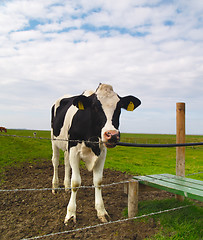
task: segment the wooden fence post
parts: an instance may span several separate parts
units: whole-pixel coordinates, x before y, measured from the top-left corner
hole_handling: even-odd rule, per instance
[[[139,182],[136,180],[132,180],[129,182],[128,197],[128,217],[131,218],[136,216],[138,212],[138,194]]]
[[[185,103],[176,103],[176,143],[185,143]],[[185,177],[185,147],[177,147],[176,150],[176,175]],[[176,199],[183,201],[184,199],[184,197],[179,195],[176,195]]]

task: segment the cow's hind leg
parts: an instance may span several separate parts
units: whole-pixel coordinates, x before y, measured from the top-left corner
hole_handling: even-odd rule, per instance
[[[107,151],[103,150],[103,155],[102,153],[95,165],[93,171],[93,180],[95,188],[95,208],[97,211],[97,215],[101,222],[107,222],[106,216],[110,217],[109,216],[104,206],[102,195],[101,187],[103,175],[103,171],[106,154],[106,152]]]
[[[55,143],[52,143],[53,154],[52,158],[52,162],[54,170],[52,182],[52,193],[55,194],[56,192],[56,190],[59,186],[58,169],[59,163],[59,151],[58,147],[53,144]]]
[[[70,165],[69,158],[69,154],[68,150],[64,152],[64,158],[65,172],[65,176],[64,181],[65,191],[68,191],[71,186],[70,181]]]
[[[64,223],[67,224],[70,219],[74,219],[73,220],[76,224],[76,197],[78,189],[81,185],[81,179],[79,167],[80,161],[80,159],[78,155],[77,149],[78,148],[74,147],[70,149],[69,159],[70,161],[70,165],[72,170],[71,185],[71,195],[68,206],[67,207],[67,212]]]

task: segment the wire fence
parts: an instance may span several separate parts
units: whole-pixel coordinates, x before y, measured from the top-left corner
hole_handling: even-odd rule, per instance
[[[161,148],[174,147],[178,147],[195,146],[202,146],[203,144],[203,142],[186,143],[182,143],[164,144],[149,144],[133,143],[119,142],[115,144],[119,146],[133,147],[137,147],[154,148]],[[106,142],[100,141],[102,140],[96,141],[86,140],[68,139],[51,138],[41,137],[36,137],[35,133],[34,136],[28,136],[14,135],[4,134],[0,134],[0,136],[5,137],[12,137],[21,138],[36,139],[40,140],[59,141],[72,142],[76,142],[80,143],[83,142],[91,144],[103,144]]]
[[[190,146],[203,145],[203,142],[195,143],[174,144],[145,144],[131,143],[127,143],[119,142],[116,144],[120,146],[139,147],[175,147]],[[4,134],[0,134],[0,136],[5,137],[23,138],[32,139],[44,140],[55,141],[77,142],[81,142],[81,140],[61,139],[55,139],[44,137],[36,137],[36,133],[34,131],[33,135],[35,136],[28,136],[14,135]],[[0,192],[10,192],[29,191],[50,191],[53,189],[51,188],[42,188],[38,189],[37,188],[33,189],[0,189]],[[130,181],[121,181],[121,182],[102,185],[99,187],[106,187],[124,183],[128,183]],[[104,143],[101,141],[97,142],[88,140],[83,142],[94,144]],[[76,187],[79,188],[94,188],[97,186],[79,186],[81,187]],[[57,188],[54,190],[70,190],[73,188],[69,187],[71,188]],[[194,174],[199,174],[203,173],[203,172],[197,172],[199,173],[194,173],[186,175],[187,176],[196,175]]]
[[[53,188],[37,188],[39,189],[35,188],[37,189],[0,189],[0,192],[12,192],[29,191],[49,191],[53,190]],[[102,185],[99,186],[100,187],[104,188],[105,187],[115,186],[121,184],[129,183],[131,181],[127,180],[125,181],[115,182],[113,183]],[[97,188],[98,186],[79,186],[81,187],[74,187],[74,189],[84,189]],[[73,188],[69,187],[71,188],[54,188],[55,191],[56,190],[70,190]]]
[[[53,188],[40,188],[25,189],[21,188],[23,189],[0,189],[0,193],[3,192],[20,192],[31,191],[29,192],[34,191],[52,191],[53,189]],[[103,188],[108,187],[115,186],[121,184],[129,183],[131,181],[127,180],[125,181],[123,181],[111,183],[103,185],[100,185],[99,187]],[[97,188],[99,186],[81,186],[79,187],[74,187],[74,189],[84,189]],[[67,188],[62,187],[60,188],[54,188],[55,189],[54,190],[58,191],[65,190],[69,190],[73,189],[71,187]],[[198,174],[202,174],[203,172],[198,172],[196,173],[188,174],[185,176],[189,176]]]
[[[184,205],[186,206],[182,206],[170,209],[160,211],[147,214],[130,218],[117,220],[115,221],[111,221],[104,223],[99,224],[85,227],[71,230],[69,230],[61,232],[53,233],[45,235],[38,236],[29,238],[25,238],[21,240],[31,240],[43,238],[56,236],[58,235],[71,233],[75,232],[82,231],[95,228],[100,227],[106,226],[112,224],[125,222],[127,221],[139,219],[156,215],[166,213],[173,211],[178,210],[192,206],[193,205]]]

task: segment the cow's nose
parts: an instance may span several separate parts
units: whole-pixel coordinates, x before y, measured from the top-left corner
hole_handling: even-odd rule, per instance
[[[112,147],[111,148],[116,146],[116,144],[120,139],[120,132],[116,130],[108,130],[110,131],[106,131],[104,134],[104,137],[106,141],[106,144],[104,144],[108,147]]]

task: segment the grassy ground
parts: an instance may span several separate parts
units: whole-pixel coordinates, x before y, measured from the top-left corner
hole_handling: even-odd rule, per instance
[[[137,148],[116,146],[116,148],[108,150],[108,152],[105,167],[130,173],[142,175],[151,174],[168,173],[175,174],[176,156],[176,148]],[[34,162],[43,159],[51,159],[52,150],[51,149],[51,144],[49,140],[28,138],[12,137],[5,137],[1,136],[0,139],[1,152],[0,161],[0,172],[7,166],[18,165],[23,162]],[[186,175],[203,171],[203,146],[196,146],[194,147],[186,147],[186,162],[185,169]],[[149,143],[175,143],[175,135],[141,134],[121,134],[121,141],[126,142]],[[29,136],[33,137],[33,133],[36,132],[36,137],[50,138],[50,131],[18,130],[8,130],[8,135]],[[203,136],[186,136],[186,142],[203,142]],[[198,179],[203,180],[203,174],[197,174],[199,175],[189,176]],[[61,153],[61,162],[63,158]]]
[[[144,148],[122,147],[118,146],[110,151],[109,150],[105,166],[109,168],[113,168],[117,170],[129,172],[129,173],[141,175],[166,173],[175,174],[176,170],[176,148]],[[194,147],[186,147],[185,156],[186,162],[185,167],[185,171],[186,175],[198,172],[203,172],[203,146],[198,146]],[[171,143],[176,143],[175,135],[137,134],[122,134],[121,141],[126,142],[147,143],[154,144],[158,143],[162,144]],[[203,142],[203,136],[186,136],[186,142]],[[189,176],[192,178],[203,180],[203,174],[197,174],[199,175]]]
[[[153,216],[149,218],[143,218],[135,221],[142,221],[146,222],[152,220],[154,225],[160,225],[160,231],[156,235],[151,238],[151,240],[198,240],[202,239],[203,235],[202,223],[203,223],[202,217],[203,215],[203,209],[199,207],[193,205],[191,201],[187,200],[180,202],[174,199],[167,199],[163,200],[146,201],[139,203],[139,216],[150,213],[157,212],[178,207],[183,206],[190,206],[185,208]],[[127,218],[127,210],[123,213]]]
[[[116,146],[117,147],[108,151],[105,167],[133,174],[144,175],[151,174],[168,173],[175,174],[176,156],[176,148],[137,148]],[[3,172],[6,167],[15,165],[20,167],[22,162],[28,162],[33,163],[45,159],[51,161],[51,155],[52,153],[50,141],[30,138],[12,137],[8,137],[0,136],[0,149],[1,153],[0,158],[0,173],[3,180]],[[173,212],[160,215],[153,217],[155,222],[161,225],[159,234],[152,239],[199,239],[203,238],[201,226],[202,226],[202,217],[203,213],[201,208],[196,206],[191,206],[191,207]],[[194,147],[186,147],[186,164],[185,166],[186,174],[190,174],[203,171],[203,146],[198,146]],[[175,136],[173,135],[131,134],[121,134],[121,141],[125,142],[148,143],[175,143]],[[154,201],[142,202],[139,207],[141,215],[147,213],[175,207],[180,205],[188,204],[188,201],[181,203],[174,200],[166,200],[162,201]],[[32,136],[35,131],[37,137],[50,138],[50,131],[14,130],[8,130],[8,134],[22,136]],[[186,142],[203,142],[203,136],[186,136]],[[199,174],[188,177],[203,180],[203,174]],[[63,157],[61,155],[61,162]]]
[[[21,163],[26,162],[32,162],[32,163],[41,159],[51,159],[51,144],[49,140],[43,140],[19,137],[8,137],[0,136],[1,155],[0,158],[0,174],[6,166],[20,166]],[[28,136],[34,137],[33,132],[36,132],[38,137],[50,137],[50,132],[48,131],[42,131],[22,130],[8,130],[8,131],[7,135]]]

